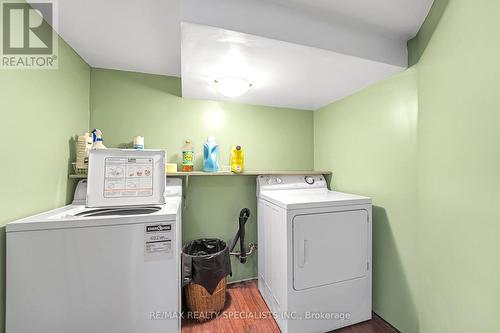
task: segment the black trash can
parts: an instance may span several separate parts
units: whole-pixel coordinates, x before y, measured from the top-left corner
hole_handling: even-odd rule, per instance
[[[203,321],[215,317],[218,312],[224,308],[226,296],[227,275],[232,275],[229,249],[226,243],[219,239],[198,239],[189,242],[183,247],[182,256],[182,276],[185,289],[187,307],[191,312],[191,316],[199,321]]]

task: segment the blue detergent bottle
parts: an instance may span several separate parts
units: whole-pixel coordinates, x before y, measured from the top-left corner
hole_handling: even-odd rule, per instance
[[[218,165],[218,161],[219,149],[214,137],[210,135],[204,145],[204,151],[203,170],[206,172],[217,172],[219,168]]]

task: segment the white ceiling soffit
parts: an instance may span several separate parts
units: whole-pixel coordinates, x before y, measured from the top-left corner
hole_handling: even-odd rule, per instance
[[[235,100],[221,96],[215,92],[212,84],[215,79],[228,76],[244,77],[253,85],[246,94],[235,99],[240,103],[314,110],[362,89],[382,79],[404,70],[404,67],[374,61],[335,52],[218,28],[182,22],[181,36],[182,50],[182,96],[188,98],[219,100]]]
[[[91,67],[115,69],[140,72],[176,76],[180,76],[180,0],[147,0],[143,1],[133,0],[59,0],[58,4],[59,8],[59,32],[63,39],[68,42]]]
[[[91,66],[158,74],[180,76],[181,71],[180,54],[180,20],[223,28],[338,52],[405,67],[407,59],[406,40],[417,32],[429,9],[431,0],[244,0],[100,0],[59,0],[59,33]]]
[[[334,19],[324,17],[302,8],[298,9],[277,4],[269,0],[212,0],[208,1],[192,0],[183,0],[181,4],[181,21],[223,28],[278,40],[324,49],[399,66],[407,66],[407,39],[400,34],[383,32],[364,22],[352,19],[348,16],[339,16]],[[336,6],[337,1],[330,1],[332,7]],[[363,11],[362,7],[355,10]],[[283,0],[284,4],[289,2]]]

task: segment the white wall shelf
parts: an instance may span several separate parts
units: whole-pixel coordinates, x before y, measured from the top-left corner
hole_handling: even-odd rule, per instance
[[[178,177],[201,176],[247,176],[270,175],[330,175],[333,173],[330,171],[310,171],[312,170],[304,171],[276,171],[263,170],[259,171],[246,171],[239,174],[226,171],[212,172],[195,171],[189,172],[184,172],[168,173],[167,176],[172,177]],[[83,179],[87,178],[87,175],[74,174],[70,174],[68,178],[77,179]]]
[[[282,176],[289,175],[308,175],[312,176],[317,175],[322,175],[328,180],[332,173],[331,171],[310,171],[312,170],[304,171],[278,171],[262,170],[260,171],[246,171],[242,173],[233,173],[228,171],[210,172],[197,171],[187,172],[183,172],[167,173],[166,176],[169,177],[183,177],[186,179],[183,183],[183,201],[184,207],[187,207],[188,198],[186,197],[187,189],[189,185],[189,177],[206,176],[212,177],[221,176],[253,176],[255,177],[261,175],[278,175]],[[70,174],[68,178],[75,179],[83,179],[87,178],[87,175],[74,174]]]

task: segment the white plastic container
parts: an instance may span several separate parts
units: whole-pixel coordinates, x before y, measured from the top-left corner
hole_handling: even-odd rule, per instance
[[[142,136],[135,136],[133,139],[133,148],[136,149],[140,150],[144,150],[144,137]]]
[[[88,132],[86,132],[81,135],[79,135],[77,140],[76,147],[76,168],[81,169],[88,169],[88,159],[89,153],[92,147],[93,142],[92,138]]]

